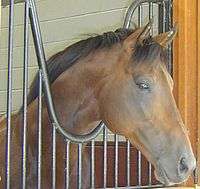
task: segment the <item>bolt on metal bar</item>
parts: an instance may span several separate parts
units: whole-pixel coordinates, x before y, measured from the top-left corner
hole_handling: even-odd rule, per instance
[[[103,123],[102,122],[92,131],[88,134],[84,135],[75,135],[71,133],[65,131],[58,121],[57,115],[55,109],[54,102],[53,102],[51,93],[50,84],[48,77],[47,70],[46,61],[43,44],[41,34],[40,28],[39,21],[34,0],[29,0],[30,4],[30,18],[31,26],[34,42],[36,52],[39,66],[42,71],[43,80],[44,86],[44,92],[47,105],[47,107],[50,119],[52,124],[64,137],[73,142],[78,143],[82,143],[88,141],[90,141],[98,136],[98,134],[102,131],[103,127]]]
[[[37,180],[38,184],[37,182],[38,189],[41,189],[41,177],[42,161],[42,73],[40,69],[39,72],[39,90],[38,107],[38,163],[37,170],[38,176]]]
[[[28,23],[29,19],[29,2],[27,1],[25,1],[25,5],[24,28],[24,59],[23,80],[23,139],[22,158],[22,188],[25,189],[26,187],[26,178],[27,160],[26,162],[27,156],[27,103],[28,85],[28,53],[29,47],[28,49],[29,41],[29,27]]]
[[[56,129],[57,128],[53,127],[53,142],[52,146],[53,144],[52,157],[52,189],[55,189],[56,187]]]
[[[78,145],[78,189],[82,189],[82,145],[84,144],[80,143]]]
[[[138,182],[138,186],[141,186],[141,153],[142,152],[138,151],[137,158],[137,163],[138,161],[137,168],[137,177],[138,181],[136,182]]]
[[[118,154],[119,156],[118,149],[119,151],[118,147],[119,149],[118,140],[118,136],[119,135],[115,134],[115,188],[119,187],[118,186]]]
[[[6,189],[10,189],[10,178],[11,172],[10,168],[11,160],[11,124],[12,102],[12,76],[13,58],[13,45],[14,19],[14,0],[10,0],[9,13],[9,29],[8,48],[8,66],[7,91],[7,115],[6,124],[7,128],[6,133],[6,156]]]
[[[104,173],[103,178],[104,176],[103,181],[103,188],[106,188],[107,186],[107,129],[105,125],[104,130],[103,136],[104,146],[104,156],[103,160],[104,158],[103,163],[104,163],[103,168],[103,175]]]
[[[126,153],[127,157],[127,187],[130,187],[130,142],[131,141],[127,140],[127,146],[126,144],[127,151],[127,155]]]
[[[69,149],[70,151],[70,141],[67,141],[66,148],[66,168],[65,169],[66,173],[66,177],[65,181],[66,183],[65,184],[65,188],[68,189],[69,189],[69,168],[70,154]]]
[[[94,189],[95,187],[95,176],[94,178],[95,174],[95,140],[92,140],[91,143],[91,189]]]

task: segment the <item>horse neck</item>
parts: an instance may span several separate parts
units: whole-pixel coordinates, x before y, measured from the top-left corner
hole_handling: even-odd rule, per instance
[[[110,73],[113,56],[110,52],[102,51],[98,51],[100,52],[93,53],[87,57],[81,60],[74,65],[68,70],[59,76],[52,86],[52,92],[55,106],[59,120],[65,129],[71,132],[78,134],[84,134],[89,132],[96,127],[96,123],[100,121],[100,116],[98,102],[97,94],[101,89],[102,82],[105,77]]]

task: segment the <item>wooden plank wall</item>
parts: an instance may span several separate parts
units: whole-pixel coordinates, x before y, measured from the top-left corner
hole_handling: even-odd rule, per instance
[[[198,124],[197,122],[198,127],[198,131],[197,136],[198,134],[197,143],[198,141],[197,146],[198,151],[197,149],[198,163],[197,161],[198,169],[197,168],[198,176],[198,184],[200,187],[200,139],[199,141],[200,137],[200,1],[198,1],[197,10],[198,13],[197,14],[197,43],[198,43],[197,50],[197,59],[198,57],[197,70],[198,77],[197,79],[198,87],[197,91],[198,99],[197,103],[198,103],[197,107],[198,113]]]
[[[200,116],[199,105],[198,76],[199,78],[198,69],[199,69],[198,62],[199,53],[198,52],[198,43],[197,43],[199,35],[198,28],[199,16],[197,10],[199,2],[198,0],[183,0],[185,1],[178,0],[174,0],[174,21],[178,22],[179,28],[178,36],[175,41],[174,46],[174,74],[175,88],[174,93],[176,97],[177,103],[180,110],[185,123],[189,129],[190,133],[190,138],[195,154],[197,154],[197,145],[198,133],[198,125]],[[192,178],[187,184],[192,185]]]

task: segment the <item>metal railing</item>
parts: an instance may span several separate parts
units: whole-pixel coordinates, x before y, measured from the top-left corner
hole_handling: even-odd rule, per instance
[[[42,89],[43,89],[48,111],[53,128],[53,137],[52,172],[53,170],[52,179],[52,188],[56,188],[56,131],[60,132],[65,137],[66,141],[66,188],[69,188],[69,146],[71,142],[78,143],[78,188],[82,188],[82,157],[81,155],[83,143],[91,141],[91,188],[95,188],[95,139],[102,130],[103,132],[103,145],[104,149],[103,162],[103,187],[107,189],[107,137],[108,131],[102,121],[91,133],[84,135],[75,135],[64,130],[60,124],[55,111],[54,104],[51,93],[50,85],[47,72],[46,60],[44,50],[38,16],[34,0],[26,0],[25,3],[24,32],[24,71],[23,94],[23,147],[22,170],[22,187],[23,189],[27,188],[26,181],[27,172],[26,174],[27,138],[27,111],[28,67],[28,39],[29,27],[28,22],[30,21],[39,68],[39,84],[38,115],[38,181],[37,187],[41,189],[41,169],[42,163],[41,158],[42,154],[41,151],[42,139]],[[7,127],[6,160],[6,188],[10,189],[10,185],[11,169],[10,165],[11,153],[11,123],[12,101],[12,76],[13,54],[13,38],[14,16],[14,0],[10,0],[9,29],[8,63],[8,74],[7,113]],[[159,22],[159,33],[169,29],[171,24],[171,1],[161,0],[138,0],[133,2],[127,11],[123,27],[125,28],[129,28],[134,13],[137,8],[138,12],[138,25],[142,26],[143,4],[148,2],[149,10],[149,19],[153,18],[153,5],[159,3],[159,16],[158,20]],[[137,186],[131,186],[130,161],[131,144],[127,140],[126,145],[127,150],[126,155],[126,161],[127,177],[126,179],[127,187],[136,188],[150,188],[162,186],[163,185],[152,185],[152,167],[149,163],[148,172],[149,177],[147,186],[142,186],[141,177],[142,179],[141,169],[142,163],[141,156],[141,152],[138,152],[137,177]],[[119,142],[118,135],[115,135],[115,159],[114,174],[115,178],[114,187],[118,188],[118,178],[119,150],[118,152]],[[172,65],[168,65],[171,72],[172,70]],[[171,49],[169,49],[169,57],[171,57]],[[166,14],[166,10],[170,11]]]

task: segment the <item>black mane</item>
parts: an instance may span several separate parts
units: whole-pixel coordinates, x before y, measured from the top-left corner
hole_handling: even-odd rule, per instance
[[[121,42],[134,32],[134,30],[128,29],[118,29],[114,32],[108,32],[101,35],[93,36],[95,37],[90,37],[86,40],[82,40],[72,45],[60,52],[52,56],[47,62],[47,67],[50,83],[51,85],[58,77],[58,76],[64,72],[78,61],[78,60],[87,56],[91,53],[98,49],[107,48],[109,48],[115,44]],[[152,43],[152,44],[145,42],[146,43],[142,46],[138,45],[135,51],[134,56],[137,60],[147,58],[153,55],[163,51],[160,46],[156,43]],[[31,85],[30,90],[28,97],[28,105],[38,97],[39,79],[39,73],[37,73]]]

